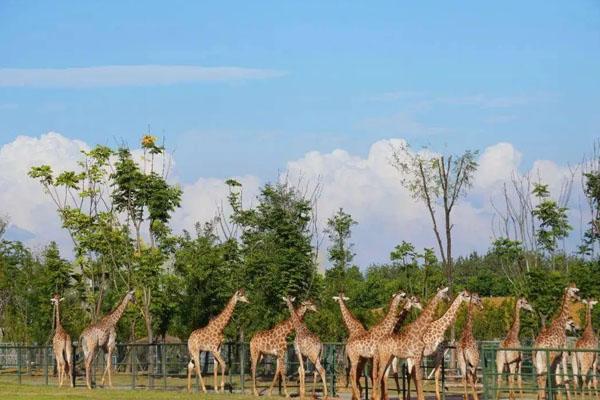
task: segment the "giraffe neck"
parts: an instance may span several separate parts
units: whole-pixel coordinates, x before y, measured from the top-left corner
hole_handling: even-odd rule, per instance
[[[294,309],[294,308],[291,302],[287,299],[286,298],[286,303],[288,307],[291,317],[292,323],[294,328],[298,334],[302,331],[303,331],[304,326]]]
[[[395,296],[390,303],[389,309],[384,319],[370,331],[386,334],[390,334],[394,329],[399,318],[399,315],[397,309],[400,301],[402,300],[400,296]]]
[[[237,300],[235,294],[228,302],[226,306],[220,314],[211,322],[211,326],[212,326],[219,331],[223,331],[229,322],[234,311]]]
[[[448,310],[444,314],[439,320],[441,325],[441,330],[442,334],[445,333],[446,329],[455,321],[456,317],[459,307],[462,302],[462,299],[459,295],[452,303]]]
[[[467,314],[467,318],[464,330],[463,336],[472,336],[473,328],[473,306],[472,302],[470,302],[468,307]]]
[[[563,297],[560,311],[558,315],[554,320],[552,324],[552,328],[558,330],[566,335],[565,330],[565,326],[569,315],[568,300],[568,294],[566,291]]]
[[[54,315],[55,323],[55,330],[59,330],[62,329],[60,314],[60,307],[58,301],[55,305]]]
[[[520,309],[518,300],[517,302],[514,313],[514,319],[512,323],[511,327],[507,336],[507,340],[512,342],[516,342],[519,340],[520,324]]]
[[[126,308],[129,301],[129,297],[127,294],[121,301],[117,307],[101,320],[103,325],[115,326],[118,322],[122,316]]]
[[[584,331],[582,335],[582,337],[590,338],[595,336],[592,325],[592,320],[591,315],[592,307],[588,305],[586,311],[586,323]]]
[[[349,333],[354,332],[358,330],[364,330],[363,325],[354,316],[348,308],[344,300],[340,296],[339,303],[341,312],[344,323]]]
[[[415,325],[419,327],[426,328],[430,324],[433,319],[436,310],[438,306],[441,299],[436,295],[428,304],[415,321]]]
[[[292,318],[293,317],[289,317],[282,325],[282,329],[285,334],[285,336],[289,335],[294,329],[294,324]],[[301,305],[294,314],[297,314],[299,319],[302,320],[307,311],[307,307],[303,305]]]
[[[411,309],[403,308],[400,313],[399,315],[396,323],[393,330],[394,332],[398,332],[401,328],[403,323],[407,316],[410,310]]]

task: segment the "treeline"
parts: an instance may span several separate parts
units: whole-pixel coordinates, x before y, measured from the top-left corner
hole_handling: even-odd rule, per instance
[[[135,288],[139,302],[127,311],[118,327],[119,341],[140,340],[155,341],[168,334],[185,340],[192,330],[205,324],[220,311],[235,289],[244,287],[251,304],[238,308],[226,332],[230,339],[248,340],[255,331],[267,328],[289,315],[280,297],[287,293],[300,299],[311,298],[318,304],[319,312],[307,316],[307,324],[325,341],[342,341],[346,336],[337,303],[330,298],[343,290],[355,315],[369,327],[381,318],[391,294],[400,289],[419,295],[424,302],[449,280],[448,260],[437,260],[435,249],[416,249],[408,240],[391,249],[388,263],[360,267],[355,265],[351,234],[356,221],[341,209],[329,218],[324,232],[315,223],[315,206],[319,188],[283,180],[263,186],[251,209],[246,207],[240,183],[228,179],[229,195],[225,201],[230,213],[220,208],[216,219],[196,225],[195,231],[176,234],[168,227],[172,213],[179,207],[182,190],[166,181],[169,167],[165,149],[150,135],[142,139],[142,155],[125,148],[111,149],[102,145],[82,154],[79,170],[55,173],[50,166],[37,166],[29,174],[42,185],[73,242],[74,260],[62,258],[56,243],[50,243],[38,254],[17,241],[0,240],[0,324],[4,342],[48,343],[52,332],[51,294],[58,292],[66,298],[61,309],[64,327],[75,337],[90,323],[109,311],[128,288]],[[592,217],[579,253],[568,254],[558,246],[571,229],[566,222],[567,207],[552,199],[544,184],[537,182],[530,194],[537,200],[532,205],[533,243],[508,234],[495,240],[485,254],[474,254],[452,260],[452,288],[455,293],[465,288],[486,297],[493,296],[475,322],[475,336],[481,339],[503,338],[512,318],[512,296],[525,294],[537,312],[524,316],[523,334],[531,338],[554,311],[566,284],[575,282],[585,297],[600,298],[600,261],[595,252],[599,241],[600,171],[591,167],[584,174],[584,191],[592,207]],[[324,272],[318,266],[318,252],[327,252],[328,262]],[[328,237],[329,248],[321,250],[323,234]],[[0,239],[7,225],[0,222]],[[464,319],[464,314],[458,318],[458,332]],[[598,312],[593,317],[600,323]]]

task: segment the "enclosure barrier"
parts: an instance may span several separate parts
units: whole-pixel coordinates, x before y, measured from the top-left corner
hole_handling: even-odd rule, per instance
[[[598,398],[598,393],[592,388],[587,388],[587,383],[591,384],[598,378],[597,362],[593,364],[593,368],[582,373],[575,363],[577,357],[584,357],[598,360],[600,349],[584,350],[569,348],[558,348],[538,349],[530,347],[500,349],[497,343],[483,343],[481,362],[483,372],[483,396],[485,400],[509,398],[509,373],[507,369],[499,372],[496,365],[496,358],[499,353],[505,351],[519,351],[522,355],[521,376],[522,382],[522,390],[515,379],[512,385],[515,395],[527,399],[534,399],[545,394],[547,400],[553,400],[563,398],[582,398],[587,399]],[[535,357],[537,357],[538,363],[541,367],[539,372],[535,369]],[[566,371],[562,366],[564,356]],[[538,379],[543,384],[538,386]],[[570,397],[566,397],[568,389]],[[575,372],[579,372],[576,376]]]
[[[113,386],[117,388],[169,390],[182,391],[187,389],[187,367],[189,360],[187,345],[183,343],[151,344],[118,344],[113,355]],[[22,384],[57,385],[56,364],[51,346],[0,345],[0,383],[5,382]],[[544,349],[546,387],[548,400],[555,400],[558,394],[565,393],[565,386],[556,384],[555,372],[569,383],[572,396],[581,391],[581,384],[574,388],[573,359],[575,354],[594,354],[597,358],[599,350]],[[252,393],[251,363],[248,343],[227,342],[222,345],[222,355],[227,364],[225,382],[227,391]],[[506,373],[498,373],[496,369],[496,357],[498,352],[512,349],[498,350],[498,342],[481,342],[481,357],[478,388],[484,399],[508,399],[509,391]],[[335,396],[350,390],[347,384],[347,360],[343,343],[325,343],[321,361],[327,373],[329,396]],[[443,397],[454,398],[456,394],[462,397],[463,389],[460,373],[451,363],[450,348],[442,365],[441,388]],[[514,350],[522,352],[522,374],[524,399],[536,399],[538,389],[532,359],[532,347],[524,347]],[[275,373],[275,358],[266,355],[257,367],[257,389],[264,395]],[[407,371],[401,364],[397,380],[391,376],[388,382],[388,391],[393,397],[404,398],[408,390]],[[288,390],[292,393],[298,390],[298,363],[291,343],[286,356],[288,380]],[[74,344],[73,356],[75,368],[74,381],[76,386],[85,386],[85,374],[81,349]],[[201,370],[207,389],[212,390],[214,361],[210,354],[202,353]],[[433,360],[426,358],[421,366],[425,392],[430,396],[434,393],[432,372]],[[93,363],[92,380],[94,386],[98,386],[106,363],[101,350]],[[567,371],[556,371],[550,359],[555,352],[567,352]],[[368,365],[361,380],[365,399],[371,394],[372,382],[365,377],[371,373]],[[307,391],[312,390],[313,364],[307,366]],[[199,391],[199,379],[195,377],[194,390]],[[317,392],[321,390],[320,380],[317,384]],[[589,398],[589,391],[585,391],[584,398]],[[597,377],[597,371],[588,377]],[[277,389],[282,393],[281,382]],[[520,392],[515,388],[517,396]]]

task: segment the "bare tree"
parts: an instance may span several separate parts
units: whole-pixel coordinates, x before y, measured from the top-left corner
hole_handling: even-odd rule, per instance
[[[425,204],[431,219],[435,236],[449,286],[451,291],[453,287],[452,233],[453,225],[451,218],[453,210],[459,199],[465,195],[467,191],[472,185],[473,177],[478,165],[476,161],[477,151],[466,150],[463,154],[455,155],[436,154],[428,151],[416,152],[412,151],[408,145],[392,146],[392,153],[391,164],[400,172],[402,185],[410,191],[413,198]],[[435,212],[441,210],[441,217]]]

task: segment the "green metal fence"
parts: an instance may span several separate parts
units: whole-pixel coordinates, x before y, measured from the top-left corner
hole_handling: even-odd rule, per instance
[[[187,386],[187,367],[189,358],[186,344],[139,344],[118,344],[112,358],[112,381],[114,387],[136,389],[143,388],[163,390],[185,390]],[[51,346],[0,345],[0,382],[8,382],[22,384],[53,385],[57,383],[56,363]],[[250,392],[252,388],[249,347],[247,343],[225,342],[220,353],[227,364],[225,379],[226,390],[233,392]],[[325,343],[321,361],[327,373],[329,395],[335,395],[339,377],[344,377],[344,343]],[[273,377],[276,365],[275,358],[267,356],[259,363],[257,370],[257,386],[260,391],[267,388]],[[85,374],[82,351],[74,343],[73,360],[75,367],[72,377],[76,386],[85,386]],[[214,359],[209,353],[201,353],[201,371],[208,390],[213,388]],[[291,344],[287,353],[288,388],[292,389],[298,386],[297,371],[299,365]],[[94,386],[100,386],[100,379],[106,366],[103,352],[100,350],[94,361],[92,369],[92,382]],[[311,383],[313,365],[307,363],[307,382]],[[199,391],[199,380],[196,376],[193,381],[195,390]],[[219,373],[218,380],[219,384],[221,378]]]
[[[168,390],[187,390],[187,367],[189,360],[187,345],[183,343],[153,344],[118,344],[112,358],[112,385],[117,388]],[[0,345],[0,383],[7,382],[41,385],[57,385],[56,364],[51,346]],[[225,342],[220,353],[227,364],[225,387],[226,391],[251,393],[252,385],[250,352],[248,343]],[[334,396],[350,391],[347,374],[348,368],[344,343],[325,343],[322,360],[327,375],[329,395]],[[441,391],[444,398],[462,394],[462,388],[456,367],[451,365],[449,351],[442,366]],[[275,358],[267,356],[259,363],[257,370],[257,385],[259,392],[264,393],[271,383],[276,367]],[[407,371],[400,362],[398,380],[391,378],[388,382],[388,391],[393,397],[404,398],[408,390]],[[298,389],[298,362],[291,343],[286,358],[288,379],[288,390],[292,393]],[[83,353],[75,344],[73,354],[74,369],[72,377],[76,386],[85,386],[85,371],[83,367]],[[210,354],[202,353],[201,360],[202,375],[209,391],[213,388],[213,376],[214,360]],[[434,393],[433,376],[433,359],[425,359],[421,366],[426,394],[431,397]],[[94,386],[99,387],[105,364],[104,353],[100,350],[93,364],[92,381]],[[370,375],[370,368],[368,364],[361,382],[365,400],[372,392],[372,383],[366,377]],[[495,347],[484,343],[482,350],[482,366],[491,359]],[[309,363],[307,367],[307,389],[311,388],[314,366]],[[199,379],[194,377],[194,390],[199,391]],[[484,378],[484,382],[490,380],[489,372]],[[281,382],[278,393],[282,393]],[[322,387],[318,383],[317,391]]]
[[[592,389],[588,389],[587,385],[594,382],[598,378],[597,363],[590,370],[582,372],[576,363],[578,358],[598,359],[600,350],[578,350],[571,348],[558,348],[538,349],[530,347],[500,349],[497,343],[483,343],[482,348],[482,355],[481,359],[482,371],[483,395],[484,399],[509,398],[511,390],[517,396],[527,399],[544,398],[550,400],[565,398],[593,398],[599,395]],[[513,352],[521,354],[521,360],[520,374],[516,370],[512,375],[507,368],[498,369],[496,357],[504,352]],[[519,386],[519,378],[523,382]]]

